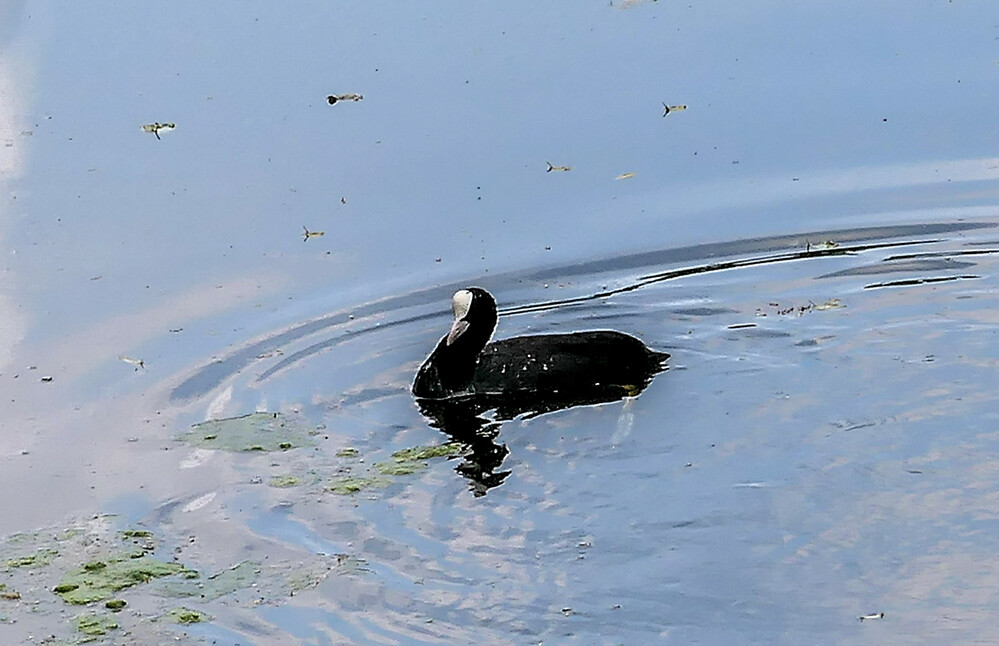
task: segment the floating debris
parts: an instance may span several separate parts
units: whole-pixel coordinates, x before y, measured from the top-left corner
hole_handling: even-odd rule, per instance
[[[648,0],[611,0],[610,6],[617,9],[624,10],[629,9],[638,5],[646,2]],[[658,0],[651,0],[652,2],[656,2]]]
[[[812,308],[817,311],[822,311],[832,309],[836,309],[840,308],[845,307],[838,298],[833,298],[823,303],[816,305]]]
[[[572,166],[559,166],[553,165],[549,162],[546,162],[548,167],[546,172],[551,172],[555,171],[560,172],[566,172],[572,170]]]
[[[90,641],[90,638],[94,638],[106,635],[110,631],[118,629],[119,625],[110,617],[103,614],[89,613],[78,616],[74,619],[74,623],[76,630],[86,636],[86,641]]]
[[[839,243],[831,240],[828,240],[813,244],[806,240],[806,252],[810,252],[814,250],[824,250],[833,249],[839,247]]]
[[[144,369],[145,367],[144,360],[140,359],[131,358],[123,355],[119,355],[118,359],[124,362],[135,366],[135,370]]]
[[[841,308],[845,307],[838,298],[833,298],[819,304],[810,301],[804,305],[782,307],[778,302],[771,302],[767,305],[773,309],[775,314],[779,316],[795,315],[800,316],[806,313],[814,311],[822,311]],[[757,308],[756,312],[756,316],[765,318],[768,314],[761,308]]]
[[[424,461],[406,460],[400,461],[392,461],[378,462],[373,465],[376,470],[383,475],[394,476],[410,475],[419,471],[426,469],[429,465]]]
[[[258,412],[238,417],[207,421],[195,425],[177,438],[200,448],[230,451],[268,451],[287,450],[316,444],[316,435],[303,424],[291,419],[280,413]]]
[[[5,564],[7,568],[28,568],[43,567],[47,565],[59,554],[57,550],[46,548],[41,548],[34,554],[11,558],[6,560]]]
[[[174,123],[164,123],[154,122],[154,123],[141,126],[141,129],[145,132],[154,134],[159,141],[160,139],[159,131],[167,131],[172,130],[176,127]]]
[[[327,96],[327,100],[330,105],[333,105],[341,101],[352,101],[356,102],[363,99],[363,95],[354,93],[347,93],[345,94],[334,95],[332,94]]]
[[[877,620],[882,619],[886,616],[884,612],[875,613],[871,614],[863,615],[858,618],[861,622],[867,620]]]
[[[614,178],[616,180],[628,179],[633,178],[636,174],[633,172],[629,172],[621,174]]]
[[[392,484],[391,480],[381,477],[348,476],[335,479],[326,489],[332,493],[343,495],[349,495],[354,494],[366,489],[384,489]]]
[[[665,117],[672,112],[676,112],[683,111],[687,109],[687,105],[675,105],[671,106],[662,101],[664,111],[662,116]]]
[[[876,283],[865,285],[863,289],[871,289],[887,287],[902,287],[943,282],[972,279],[977,279],[981,276],[970,274],[965,275],[949,276],[907,279],[893,281]]]
[[[418,446],[393,452],[392,457],[397,461],[422,460],[427,460],[440,457],[455,457],[462,454],[464,447],[460,442],[449,442],[443,444],[427,446]]]
[[[210,616],[199,611],[190,609],[183,607],[179,607],[170,610],[166,615],[172,622],[183,625],[187,625],[199,623],[210,620]]]
[[[307,241],[310,237],[317,237],[325,235],[325,231],[311,231],[303,226],[304,232],[303,237],[303,241]]]
[[[275,476],[270,478],[268,485],[275,488],[289,488],[297,486],[300,484],[300,479],[295,476],[287,475],[289,476]]]
[[[85,563],[75,570],[68,572],[60,583],[53,588],[53,592],[60,596],[65,602],[76,605],[83,605],[112,598],[116,592],[158,578],[178,574],[194,577],[198,576],[197,572],[188,569],[179,563],[161,561],[145,555],[133,559],[127,555],[99,561],[92,561]]]

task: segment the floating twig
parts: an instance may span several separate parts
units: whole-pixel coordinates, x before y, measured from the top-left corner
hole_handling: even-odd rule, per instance
[[[141,129],[145,132],[154,134],[159,141],[161,139],[159,134],[160,130],[164,131],[171,130],[176,127],[174,123],[165,123],[153,122],[155,123],[142,125]]]
[[[356,102],[363,99],[363,95],[354,93],[347,93],[345,94],[334,95],[332,94],[327,96],[327,100],[330,105],[333,105],[340,101],[352,101]]]
[[[304,232],[303,237],[303,241],[307,241],[310,237],[317,237],[325,235],[325,231],[310,231],[307,227],[303,226]]]
[[[687,105],[675,105],[671,106],[662,101],[664,111],[662,116],[665,117],[672,112],[682,111],[687,109]]]
[[[136,371],[141,368],[144,369],[145,367],[144,360],[140,359],[131,358],[123,355],[119,355],[118,359],[134,366]]]

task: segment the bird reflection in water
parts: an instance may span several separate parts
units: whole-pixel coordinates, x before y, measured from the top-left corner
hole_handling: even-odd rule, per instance
[[[420,409],[430,424],[464,446],[465,451],[455,470],[469,481],[471,491],[477,497],[485,495],[489,490],[502,484],[512,471],[500,469],[510,450],[498,439],[502,423],[516,419],[529,419],[542,414],[580,406],[601,404],[638,396],[645,389],[657,372],[666,368],[650,369],[641,381],[633,386],[599,386],[562,396],[550,393],[546,394],[519,392],[513,395],[469,395],[444,399],[416,399]]]

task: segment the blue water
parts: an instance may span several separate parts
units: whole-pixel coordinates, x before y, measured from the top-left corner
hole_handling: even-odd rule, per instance
[[[277,585],[261,604],[250,591],[203,604],[211,624],[175,635],[192,643],[614,643],[983,643],[995,632],[996,403],[999,161],[990,125],[999,93],[999,14],[989,3],[847,4],[596,2],[578,6],[504,5],[185,3],[156,8],[99,2],[58,8],[27,0],[0,6],[0,276],[0,483],[19,494],[0,500],[0,535],[46,528],[108,510],[158,531],[188,566],[214,573],[247,559],[317,568],[334,550],[363,567],[338,567],[294,595]],[[408,391],[415,370],[449,326],[451,292],[472,284],[490,288],[501,304],[498,337],[599,328],[621,329],[672,355],[671,364],[638,398],[504,422],[492,443],[506,448],[503,483],[476,497],[457,460],[432,459],[423,470],[344,497],[325,488],[344,473],[364,474],[395,451],[448,440],[421,415]],[[264,455],[199,452],[173,440],[193,423],[256,410],[279,411],[320,432],[319,448]],[[60,612],[0,624],[4,644],[69,630]],[[269,487],[270,476],[301,475],[296,488]],[[177,124],[158,139],[140,127],[155,122]],[[365,98],[329,106],[325,96],[351,92]],[[688,107],[663,116],[662,102]]]

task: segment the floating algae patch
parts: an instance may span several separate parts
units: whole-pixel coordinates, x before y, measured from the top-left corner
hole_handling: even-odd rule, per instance
[[[205,621],[209,621],[212,618],[208,615],[199,611],[183,607],[179,607],[170,610],[166,613],[166,617],[175,623],[185,625],[200,623]]]
[[[88,613],[76,617],[73,622],[76,631],[88,637],[98,637],[106,635],[111,631],[119,628],[118,623],[111,617],[107,615],[95,613]]]
[[[384,475],[398,476],[411,474],[427,468],[429,460],[438,457],[450,457],[461,455],[464,449],[460,443],[452,442],[439,445],[419,446],[401,450],[392,454],[392,460],[375,463],[374,468]]]
[[[270,478],[268,482],[269,486],[277,488],[288,488],[298,486],[301,482],[298,477],[289,475],[287,476],[275,476]]]
[[[421,470],[426,469],[428,465],[425,461],[407,460],[398,461],[388,461],[375,463],[373,466],[378,472],[384,475],[394,476],[409,475]]]
[[[42,567],[49,564],[53,559],[59,555],[58,550],[47,548],[40,548],[33,554],[18,556],[12,558],[8,558],[5,562],[6,568],[29,568]]]
[[[197,597],[203,601],[211,601],[240,590],[247,589],[255,584],[261,572],[259,564],[251,561],[245,561],[201,580],[172,581],[166,582],[155,591],[159,595],[178,598],[187,597]]]
[[[205,421],[195,425],[176,438],[198,447],[237,452],[248,451],[272,451],[287,450],[308,446],[315,446],[317,433],[300,421],[294,420],[281,413],[257,412],[239,417]]]
[[[401,450],[392,454],[393,459],[397,461],[414,461],[418,460],[423,461],[439,457],[455,457],[461,455],[464,451],[464,445],[457,442],[450,442],[445,444],[425,446],[419,446]]]
[[[357,449],[352,447],[346,447],[335,452],[337,457],[357,457],[359,453]]]
[[[401,476],[408,475],[427,469],[429,459],[441,457],[450,457],[462,455],[466,447],[457,441],[444,444],[414,447],[394,452],[390,460],[374,463],[372,467],[379,475],[356,476],[350,475],[335,478],[327,488],[331,492],[343,495],[354,494],[366,489],[385,488],[391,484],[392,480],[384,476]],[[350,456],[357,455],[354,451]]]
[[[177,598],[195,598],[203,604],[245,590],[253,590],[252,601],[254,605],[265,603],[270,605],[282,603],[303,589],[316,586],[332,573],[350,573],[343,559],[344,555],[328,556],[317,554],[311,562],[299,560],[263,563],[252,561],[244,561],[199,581],[165,581],[154,585],[153,593],[162,596]]]
[[[68,603],[80,605],[112,598],[116,592],[158,578],[178,574],[194,577],[198,574],[178,563],[161,561],[149,556],[142,556],[138,558],[119,558],[88,562],[76,569],[67,573],[59,584],[52,590]]]
[[[341,553],[335,555],[337,568],[341,574],[358,574],[369,573],[372,571],[368,566],[368,562],[363,558],[348,554]]]
[[[342,495],[348,495],[357,493],[367,489],[383,489],[391,485],[392,481],[387,478],[375,476],[342,476],[334,479],[327,488],[330,492]]]

